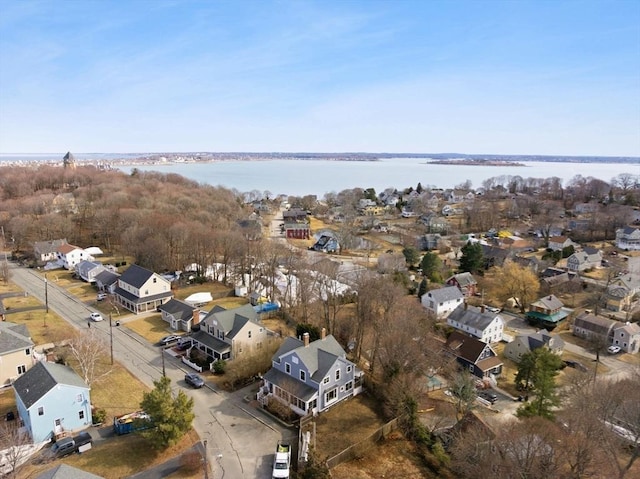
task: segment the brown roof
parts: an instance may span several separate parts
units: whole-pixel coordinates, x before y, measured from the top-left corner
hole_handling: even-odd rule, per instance
[[[479,361],[476,364],[482,371],[486,371],[502,365],[503,363],[497,356],[493,356]]]
[[[58,252],[63,254],[67,254],[77,249],[82,249],[78,247],[70,244],[64,244],[60,246],[57,249]]]
[[[448,338],[446,343],[447,347],[453,351],[456,355],[469,361],[475,363],[487,344],[474,338],[465,335],[455,330]]]

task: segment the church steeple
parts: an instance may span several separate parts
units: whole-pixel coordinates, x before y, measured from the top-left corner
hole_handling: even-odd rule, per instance
[[[63,164],[65,169],[75,169],[76,167],[75,159],[73,155],[69,152],[67,152],[65,156],[63,158]]]

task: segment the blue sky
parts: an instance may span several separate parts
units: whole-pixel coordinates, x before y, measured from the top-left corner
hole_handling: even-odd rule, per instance
[[[0,0],[0,153],[41,152],[279,151],[284,152],[445,152],[519,154],[640,156],[640,1],[429,1],[425,0],[347,1],[239,1],[87,0],[30,1]]]

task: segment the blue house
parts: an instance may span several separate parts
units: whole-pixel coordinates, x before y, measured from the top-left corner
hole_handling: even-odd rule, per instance
[[[35,443],[46,441],[59,436],[67,432],[73,432],[84,429],[92,424],[91,406],[89,388],[79,376],[69,367],[55,363],[39,362],[14,382],[17,410],[20,417]]]
[[[332,335],[326,335],[323,327],[321,338],[310,343],[308,333],[304,334],[302,341],[292,337],[287,338],[272,359],[272,367],[264,376],[264,384],[258,393],[258,400],[265,406],[270,398],[274,398],[289,406],[292,411],[301,416],[309,414],[316,415],[343,400],[361,393],[364,373],[346,358],[346,353]]]

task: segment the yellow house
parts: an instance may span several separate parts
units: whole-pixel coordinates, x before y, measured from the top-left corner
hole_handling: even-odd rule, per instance
[[[32,367],[34,363],[33,354],[33,348],[34,344],[30,337],[26,326],[8,322],[0,322],[0,385],[5,385],[10,384],[17,378],[23,374]]]

